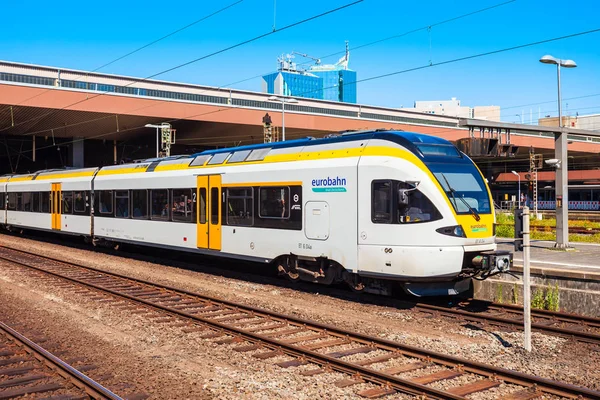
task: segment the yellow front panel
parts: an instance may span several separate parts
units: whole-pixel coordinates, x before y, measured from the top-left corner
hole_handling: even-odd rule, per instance
[[[213,250],[221,250],[221,175],[212,175],[208,177],[209,183],[208,199],[209,233],[209,248]]]
[[[480,214],[480,221],[476,221],[472,214],[466,215],[457,215],[457,220],[459,225],[461,225],[464,231],[467,238],[488,238],[494,235],[493,234],[494,214]]]
[[[197,208],[198,206],[197,214],[198,218],[197,223],[197,248],[208,248],[209,235],[208,218],[208,176],[197,176]]]

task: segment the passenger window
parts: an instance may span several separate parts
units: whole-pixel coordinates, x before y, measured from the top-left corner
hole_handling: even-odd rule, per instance
[[[104,190],[98,192],[99,202],[98,200],[100,214],[109,215],[113,214],[113,190]]]
[[[40,192],[33,192],[32,195],[32,212],[40,212]]]
[[[200,215],[199,222],[201,224],[205,224],[207,220],[207,215],[206,217],[207,209],[207,192],[206,188],[200,188],[199,193],[200,193],[199,210],[199,217]]]
[[[129,218],[129,190],[119,190],[115,192],[115,216],[118,218]]]
[[[148,219],[148,190],[132,190],[132,198],[133,218],[138,219]]]
[[[40,193],[41,203],[41,212],[45,213],[49,213],[50,211],[50,192],[42,192]]]
[[[260,201],[259,216],[262,218],[266,218],[285,219],[289,218],[290,211],[289,200],[289,195],[290,191],[289,187],[261,187],[259,190],[259,197]]]
[[[389,180],[372,181],[372,203],[371,218],[374,223],[392,223],[392,182]]]
[[[85,213],[87,210],[87,192],[83,191],[79,191],[73,193],[74,199],[73,198],[74,204],[74,212],[77,213]]]
[[[61,192],[62,200],[62,214],[72,214],[73,212],[72,203],[73,205],[73,193],[71,192]]]
[[[211,188],[211,224],[215,225],[219,224],[219,204],[220,200],[219,195],[219,189],[217,188]]]
[[[402,204],[398,201],[398,214],[397,223],[412,223],[432,221],[437,220],[442,218],[441,214],[429,199],[420,191],[409,185],[402,182],[398,182],[398,190],[407,190],[406,194],[408,200],[408,204]]]
[[[253,226],[253,192],[252,188],[233,188],[231,189],[227,189],[227,201],[226,205],[227,209],[227,224],[232,225]]]
[[[17,194],[15,193],[8,193],[8,209],[11,210],[15,210],[16,208]]]
[[[172,189],[173,202],[172,207],[172,221],[190,222],[194,222],[195,212],[195,197],[192,189]]]
[[[5,193],[0,193],[0,207],[3,211],[6,207],[6,202]]]
[[[16,193],[16,210],[19,211],[23,211],[23,204],[22,197],[22,193]]]
[[[164,189],[158,189],[154,190],[151,190],[151,201],[152,219],[161,220],[169,220],[169,209],[170,211],[169,202],[169,194],[168,190]]]
[[[23,193],[23,211],[31,212],[31,197],[32,193],[30,192],[25,192],[27,193]]]

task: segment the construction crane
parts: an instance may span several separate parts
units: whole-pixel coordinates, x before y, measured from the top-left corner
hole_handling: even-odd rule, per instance
[[[297,55],[314,60],[316,65],[319,65],[321,62],[322,61],[318,58],[313,57],[306,54],[293,51],[291,54],[293,57],[293,55]]]

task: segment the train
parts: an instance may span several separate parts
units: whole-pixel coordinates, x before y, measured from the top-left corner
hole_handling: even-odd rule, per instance
[[[448,141],[434,136],[394,130],[371,130],[339,133],[321,139],[309,138],[204,151],[197,154],[146,160],[142,162],[93,168],[46,170],[33,173],[0,177],[1,226],[11,231],[31,229],[81,237],[97,246],[117,246],[127,243],[178,251],[272,264],[278,273],[294,281],[308,281],[327,285],[347,283],[353,290],[388,295],[398,287],[415,296],[457,295],[470,289],[471,279],[484,279],[510,270],[513,260],[512,253],[497,250],[495,242],[495,212],[487,182],[473,161]]]

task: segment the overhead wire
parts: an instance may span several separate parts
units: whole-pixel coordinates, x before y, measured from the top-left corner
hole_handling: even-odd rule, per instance
[[[435,66],[446,65],[452,63],[483,57],[532,46],[581,36],[594,33],[600,32],[600,28],[552,38],[533,42],[496,50],[458,58],[453,59],[440,62],[393,72],[362,79],[351,83],[356,83],[375,80],[423,69]],[[208,112],[180,118],[173,119],[166,122],[173,122],[184,119],[187,119],[213,113],[237,109],[236,107],[229,107]],[[106,133],[98,136],[107,136],[118,132],[114,132]],[[129,130],[142,128],[141,127],[129,128]],[[444,130],[448,131],[451,129],[446,129]],[[97,136],[92,138],[97,138]]]
[[[436,26],[438,26],[452,22],[502,6],[515,2],[517,0],[510,0],[504,2],[456,16],[451,18],[418,28],[413,29],[400,34],[393,35],[373,42],[364,44],[350,49],[353,50],[366,47],[393,39],[398,38]],[[222,85],[217,87],[217,89],[223,89],[228,86],[232,86],[244,82],[264,76],[266,74],[261,74],[235,82]],[[150,105],[129,111],[132,112],[139,111],[139,110],[152,107],[155,105]],[[130,53],[131,54],[156,42],[155,41]],[[163,37],[164,38],[184,29],[184,27],[170,34]],[[119,59],[116,59],[104,65],[105,66],[111,64]],[[50,114],[50,112],[43,116],[39,116],[36,118],[42,118]],[[42,94],[39,94],[24,101],[27,101]],[[201,94],[206,92],[209,90],[205,90],[198,93]],[[326,58],[332,55],[321,57],[319,58]],[[201,21],[199,20],[192,24],[194,24]],[[226,9],[225,8],[218,11],[219,12]],[[96,69],[95,71],[103,67],[103,66]],[[121,59],[125,57],[125,56],[118,58]],[[0,132],[4,130],[0,128]],[[191,24],[185,27],[187,27],[191,26]],[[214,13],[209,16],[215,15]],[[233,6],[231,5],[226,8]]]
[[[177,65],[153,74],[144,78],[131,78],[131,82],[122,87],[128,87],[136,83],[143,82],[147,80],[195,63],[247,44],[289,29],[322,17],[350,7],[363,2],[365,0],[356,0],[352,2],[295,22],[284,26],[275,30],[262,34],[208,54]],[[113,92],[109,91],[104,91],[77,101],[57,109],[55,109],[41,117],[52,115],[57,112],[107,94]],[[22,121],[19,125],[29,122],[30,121]],[[0,129],[0,132],[13,127]]]
[[[118,57],[98,67],[91,71],[75,75],[75,77],[86,77],[90,74],[98,71],[136,53],[174,35],[197,24],[221,13],[244,1],[245,0],[237,0],[237,1],[219,9],[192,22],[142,46],[128,53]],[[26,99],[15,105],[20,105],[30,100],[40,96],[48,92],[53,89],[48,89],[44,91]]]

